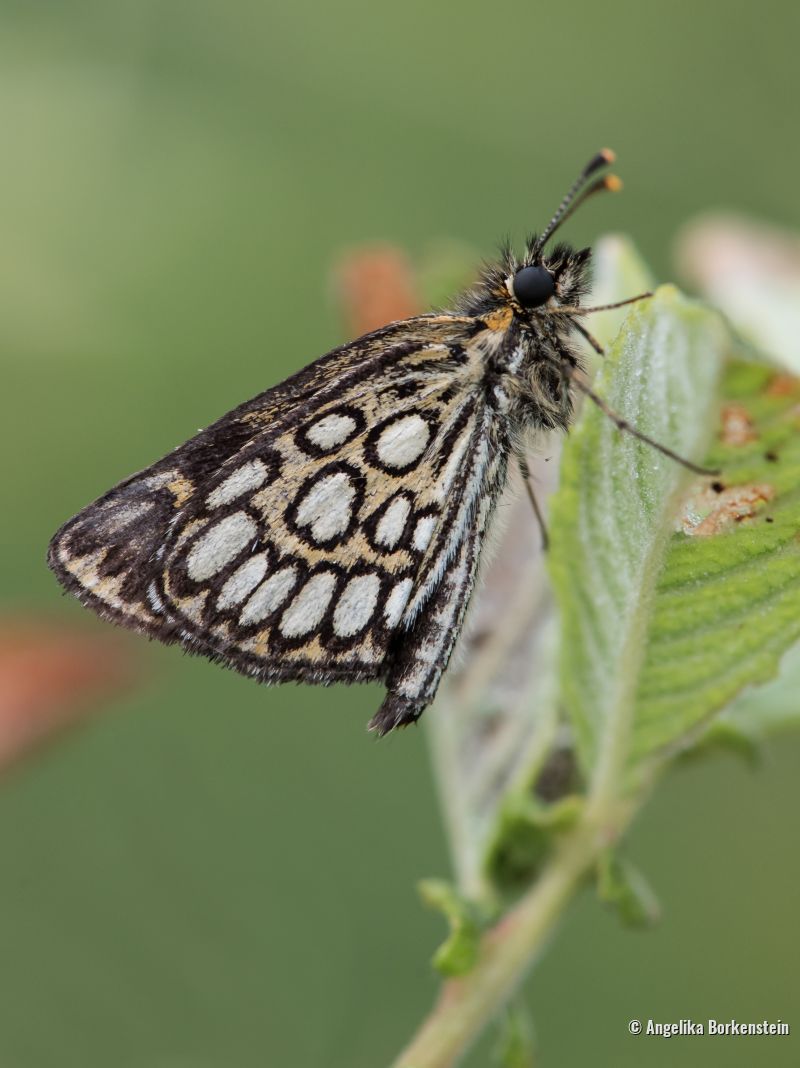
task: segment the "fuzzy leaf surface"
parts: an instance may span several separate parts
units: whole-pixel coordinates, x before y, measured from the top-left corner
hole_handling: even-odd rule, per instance
[[[723,379],[721,421],[707,461],[722,469],[719,494],[692,485],[683,504],[682,524],[690,527],[699,519],[705,534],[673,533],[658,585],[637,699],[637,728],[633,748],[634,758],[688,735],[745,689],[775,676],[782,657],[800,638],[800,504],[800,383],[765,367],[737,362],[729,366]],[[745,734],[758,735],[774,727],[777,689],[763,701],[752,700],[732,719]],[[788,704],[797,719],[797,701]]]
[[[677,500],[687,481],[685,469],[630,434],[624,434],[593,404],[587,401],[563,452],[560,487],[553,500],[551,570],[561,613],[561,698],[574,726],[579,756],[588,776],[633,748],[639,753],[674,740],[687,729],[687,716],[644,719],[638,706],[644,666],[648,659],[657,588],[667,555]],[[610,406],[641,431],[684,456],[697,460],[706,452],[716,417],[719,381],[729,338],[717,314],[683,297],[674,287],[664,286],[650,300],[634,306],[608,353],[594,387]],[[711,710],[695,711],[696,723]]]

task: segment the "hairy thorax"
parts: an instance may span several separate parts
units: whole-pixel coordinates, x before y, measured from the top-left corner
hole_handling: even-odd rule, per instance
[[[531,424],[547,429],[567,429],[573,409],[570,387],[570,375],[580,363],[568,332],[551,319],[542,318],[535,328],[510,314],[503,319],[503,329],[486,331],[484,336],[477,339],[481,349],[486,396],[490,404],[509,421],[511,431],[524,430]]]

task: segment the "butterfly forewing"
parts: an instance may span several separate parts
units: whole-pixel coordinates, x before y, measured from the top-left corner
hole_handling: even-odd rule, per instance
[[[299,376],[241,408],[146,471],[121,484],[66,525],[53,541],[50,558],[63,581],[102,613],[165,640],[177,641],[266,681],[386,678],[401,661],[396,635],[416,627],[430,656],[443,655],[441,628],[423,616],[448,567],[469,542],[461,568],[473,580],[476,522],[488,461],[481,353],[470,341],[473,321],[453,316],[431,316],[399,324],[329,354]],[[447,612],[459,611],[458,598],[449,597]]]

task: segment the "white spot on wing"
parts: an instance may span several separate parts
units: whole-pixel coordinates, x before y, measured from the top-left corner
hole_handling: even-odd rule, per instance
[[[110,513],[107,518],[102,519],[102,528],[106,536],[115,534],[153,509],[155,502],[148,500],[143,500],[121,506],[110,505],[106,507]]]
[[[334,613],[333,626],[335,633],[343,638],[355,635],[367,625],[374,611],[380,589],[380,581],[377,575],[369,574],[354,577],[349,581],[337,603]]]
[[[239,511],[216,522],[198,538],[187,557],[187,570],[190,578],[199,582],[210,578],[221,570],[235,558],[259,534],[256,522],[244,512]]]
[[[241,625],[247,625],[261,621],[283,604],[297,581],[297,570],[293,565],[282,569],[274,574],[259,586],[253,594],[241,613],[240,620]]]
[[[428,515],[419,519],[414,530],[413,541],[414,548],[423,553],[427,549],[437,522],[437,516],[433,515]]]
[[[311,577],[284,612],[280,622],[280,632],[287,637],[298,637],[316,628],[324,616],[336,584],[336,576],[331,572],[322,572]]]
[[[312,443],[321,449],[326,450],[331,449],[347,440],[356,429],[356,422],[351,416],[339,414],[332,414],[324,417],[307,429],[306,436]]]
[[[393,500],[386,509],[377,525],[375,539],[377,543],[391,549],[397,544],[402,536],[411,506],[408,499],[401,496]]]
[[[322,478],[310,488],[298,506],[296,523],[300,526],[309,526],[312,538],[319,543],[325,542],[343,533],[350,523],[352,505],[357,491],[350,477],[343,471]]]
[[[377,441],[376,450],[380,462],[390,468],[404,468],[419,458],[425,450],[430,436],[430,430],[427,422],[416,413],[396,419],[384,428]]]
[[[267,468],[261,460],[255,459],[242,465],[231,474],[208,495],[206,504],[210,508],[216,508],[229,503],[246,492],[257,489],[262,485],[267,476]]]
[[[261,581],[266,573],[267,567],[267,554],[263,552],[247,560],[228,578],[223,587],[217,602],[217,607],[222,610],[237,604],[244,600]]]
[[[393,628],[398,624],[410,595],[413,585],[412,578],[405,578],[396,584],[389,595],[384,610],[385,619],[388,627]]]

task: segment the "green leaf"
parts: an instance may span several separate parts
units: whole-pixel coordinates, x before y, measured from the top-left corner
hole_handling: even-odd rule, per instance
[[[796,644],[786,653],[781,663],[778,675],[763,686],[747,690],[723,712],[717,724],[712,727],[735,732],[752,745],[764,737],[785,729],[800,727],[800,645]]]
[[[566,796],[551,804],[544,804],[528,793],[511,795],[501,810],[494,837],[489,846],[486,862],[487,873],[493,884],[502,891],[511,892],[528,885],[552,847],[555,836],[575,823],[581,812],[583,799],[575,795]]]
[[[480,937],[490,916],[472,902],[463,897],[452,884],[444,880],[427,879],[418,883],[418,890],[425,904],[440,911],[445,917],[450,927],[450,934],[434,954],[432,964],[444,976],[457,976],[466,974],[473,966],[477,958]]]
[[[660,920],[661,914],[660,906],[654,892],[642,873],[629,862],[621,858],[613,851],[609,850],[601,859],[598,865],[598,877],[597,890],[599,899],[614,908],[623,924],[630,927],[640,928],[653,926]]]
[[[691,762],[704,757],[710,752],[725,752],[738,757],[750,768],[755,768],[759,763],[761,752],[758,738],[725,721],[726,709],[717,718],[711,722],[707,730],[692,747],[687,749],[678,756],[685,762]]]
[[[495,891],[487,872],[486,854],[497,837],[500,813],[509,798],[528,797],[556,742],[559,725],[556,706],[556,627],[539,545],[540,536],[528,502],[520,497],[509,510],[508,522],[498,541],[496,556],[488,565],[458,655],[425,722],[458,888],[467,898],[491,902]]]
[[[593,251],[593,275],[594,279],[591,296],[591,304],[602,305],[626,299],[655,288],[655,280],[651,272],[630,240],[620,235],[610,234],[599,239]],[[626,307],[594,314],[591,323],[591,331],[602,344],[607,345],[617,336],[631,308]]]
[[[632,435],[621,433],[607,416],[588,401],[565,446],[559,487],[551,507],[551,572],[562,617],[561,696],[575,729],[579,755],[586,771],[607,777],[625,757],[632,742],[642,751],[637,698],[648,646],[658,582],[667,550],[678,495],[686,483],[686,470]],[[608,353],[595,386],[607,403],[640,430],[684,456],[696,459],[704,454],[711,433],[727,336],[717,314],[682,296],[673,286],[660,287],[653,299],[635,305]],[[672,729],[664,719],[657,744],[673,739],[686,728],[684,722]]]
[[[800,493],[800,438],[797,433],[800,384],[761,366],[734,363],[726,373],[723,384],[723,424],[719,433],[730,435],[731,413],[744,422],[728,444],[717,440],[707,459],[722,468],[722,493],[690,490],[683,512],[692,512],[698,500],[713,507],[703,526],[719,532],[705,536],[673,535],[659,581],[650,623],[648,645],[637,694],[637,725],[632,750],[637,757],[682,738],[690,740],[695,727],[702,726],[745,688],[774,677],[784,653],[800,638]],[[770,697],[739,716],[738,728],[754,736],[765,731],[772,716]],[[737,726],[735,717],[728,719],[728,727]],[[690,523],[700,516],[689,514]]]
[[[529,1010],[517,1000],[507,1008],[500,1020],[498,1040],[493,1050],[493,1061],[500,1068],[534,1068],[536,1048],[535,1033]]]
[[[682,469],[643,444],[620,435],[604,415],[587,403],[564,451],[561,486],[553,502],[551,568],[562,613],[561,695],[574,725],[581,759],[587,774],[606,775],[610,763],[635,765],[657,753],[660,758],[692,744],[705,735],[712,719],[742,691],[774,676],[782,656],[800,637],[800,441],[797,433],[800,386],[763,365],[732,362],[718,382],[728,338],[715,314],[664,287],[649,304],[636,306],[612,347],[596,383],[599,392],[636,427],[684,455],[723,469],[719,479],[686,477]],[[790,683],[763,700],[753,690],[719,723],[717,740],[744,742],[779,722],[796,722],[800,715],[790,690],[800,673],[795,667]]]

